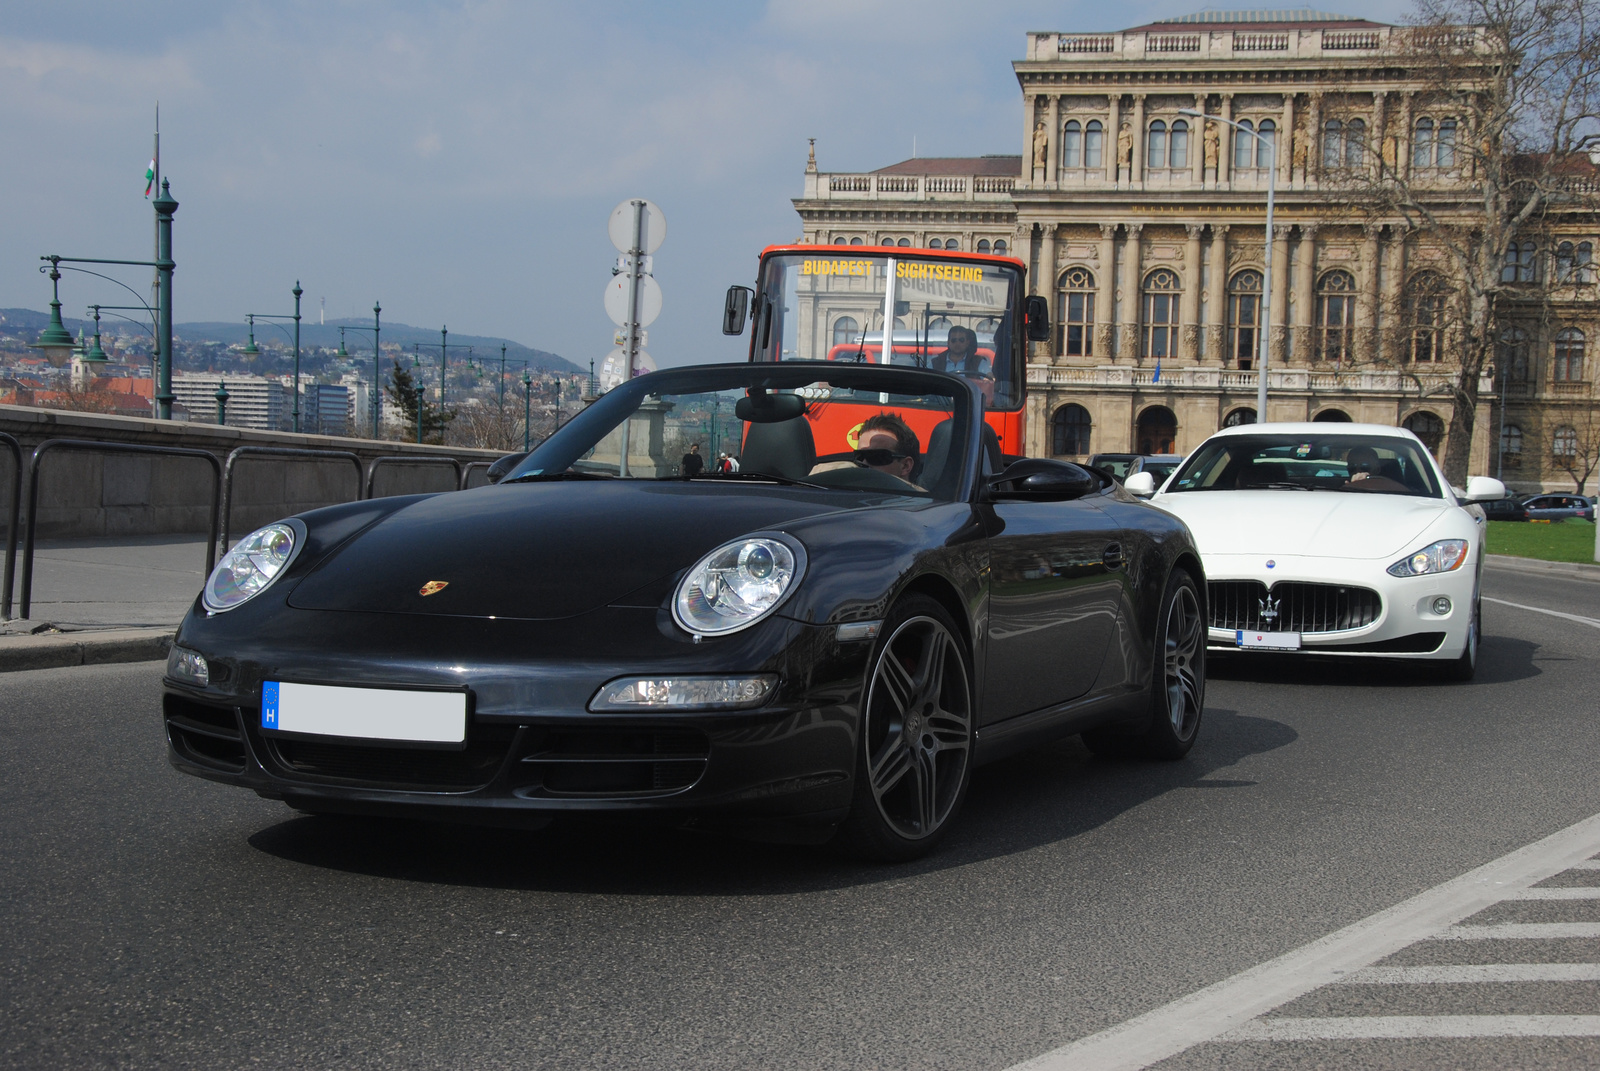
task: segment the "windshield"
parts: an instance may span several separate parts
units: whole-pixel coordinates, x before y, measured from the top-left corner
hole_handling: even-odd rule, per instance
[[[842,250],[838,253],[782,254],[766,257],[756,311],[754,356],[757,361],[823,360],[869,364],[890,364],[947,371],[969,378],[983,395],[987,408],[1013,410],[1020,407],[1023,388],[1023,342],[1013,326],[1012,308],[1021,300],[1021,278],[1016,268],[990,261],[946,259],[923,254],[903,256]],[[894,313],[889,338],[885,339],[884,324],[891,282]]]
[[[851,495],[889,495],[948,501],[961,494],[973,394],[960,380],[918,371],[842,366],[836,370],[746,365],[653,373],[613,389],[531,453],[502,483],[563,479],[627,479],[728,485],[763,483]]]
[[[1418,445],[1408,439],[1380,436],[1263,434],[1242,436],[1218,436],[1201,445],[1164,492],[1276,489],[1376,493],[1434,497],[1443,497],[1438,478]]]

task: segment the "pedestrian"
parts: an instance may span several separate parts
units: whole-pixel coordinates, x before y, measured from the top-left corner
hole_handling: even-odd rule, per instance
[[[680,464],[680,473],[685,478],[693,478],[700,475],[705,467],[704,459],[699,455],[699,443],[692,443],[689,448],[689,452],[682,456]]]
[[[737,456],[729,455],[727,459],[727,471],[731,473],[736,473],[740,471],[740,465]]]

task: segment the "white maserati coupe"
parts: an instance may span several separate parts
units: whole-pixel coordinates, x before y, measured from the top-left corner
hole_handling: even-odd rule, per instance
[[[1410,432],[1390,426],[1341,423],[1283,423],[1234,426],[1209,437],[1157,491],[1152,477],[1131,476],[1125,488],[1184,519],[1196,537],[1208,578],[1210,648],[1436,660],[1445,676],[1466,681],[1475,673],[1480,634],[1479,583],[1486,537],[1482,512],[1466,504],[1504,496],[1501,481],[1473,476],[1465,493],[1452,489],[1423,443]]]

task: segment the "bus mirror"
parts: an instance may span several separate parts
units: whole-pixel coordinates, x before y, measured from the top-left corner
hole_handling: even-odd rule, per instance
[[[1025,307],[1026,327],[1026,336],[1029,341],[1050,341],[1049,307],[1045,297],[1038,295],[1027,296]]]
[[[749,302],[753,292],[750,288],[735,285],[729,288],[726,297],[722,330],[725,335],[742,335],[748,315]]]

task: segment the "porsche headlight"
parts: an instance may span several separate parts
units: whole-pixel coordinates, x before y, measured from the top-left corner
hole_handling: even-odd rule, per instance
[[[218,613],[233,609],[259,594],[279,576],[292,560],[300,541],[294,528],[287,523],[276,523],[255,531],[241,540],[223,558],[208,577],[202,592],[202,603],[209,612]]]
[[[1470,545],[1467,540],[1451,539],[1438,542],[1420,550],[1392,564],[1387,571],[1390,575],[1400,577],[1415,576],[1453,571],[1465,563]]]
[[[673,602],[674,619],[683,629],[697,635],[725,634],[747,627],[769,614],[782,602],[804,571],[804,552],[797,545],[771,537],[746,537],[720,546],[695,563],[680,583]]]

